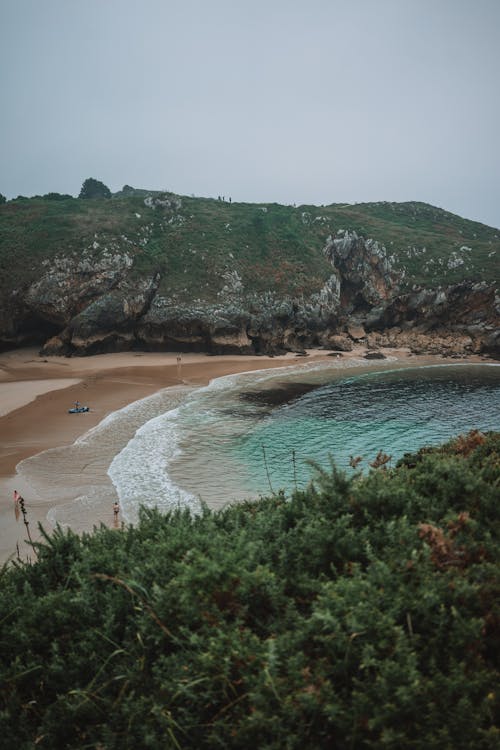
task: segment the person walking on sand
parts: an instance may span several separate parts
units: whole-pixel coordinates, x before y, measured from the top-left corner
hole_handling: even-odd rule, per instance
[[[118,522],[119,513],[120,507],[118,501],[115,501],[113,504],[113,507],[114,521],[116,525]]]

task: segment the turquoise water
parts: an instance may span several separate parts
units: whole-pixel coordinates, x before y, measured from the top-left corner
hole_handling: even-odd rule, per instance
[[[327,469],[331,456],[338,465],[349,469],[350,456],[362,456],[359,468],[367,471],[380,449],[391,456],[391,466],[406,452],[441,442],[471,429],[500,430],[500,365],[451,365],[394,369],[399,363],[387,361],[373,365],[361,360],[345,366],[341,362],[303,365],[218,378],[207,387],[193,390],[183,401],[167,411],[159,405],[156,415],[140,427],[128,444],[114,459],[108,472],[117,490],[126,520],[135,520],[139,503],[166,509],[181,506],[199,509],[200,499],[216,509],[234,501],[305,486],[312,478],[311,459]]]
[[[392,456],[392,465],[405,453],[426,445],[437,444],[470,429],[492,430],[500,428],[500,368],[472,367],[435,367],[365,374],[323,385],[288,404],[278,407],[256,424],[252,430],[235,441],[227,451],[248,466],[255,479],[252,483],[254,491],[302,486],[311,478],[310,458],[324,466],[328,465],[330,456],[338,466],[349,467],[350,456],[362,456],[359,468],[366,468],[380,449]]]

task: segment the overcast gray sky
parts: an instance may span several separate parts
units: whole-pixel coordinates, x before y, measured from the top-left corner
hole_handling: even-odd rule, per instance
[[[114,191],[126,185],[204,196],[230,195],[234,201],[315,203],[422,200],[500,228],[500,0],[176,0],[0,0],[0,192],[9,197],[57,191],[77,195],[83,180],[90,176],[102,180]]]

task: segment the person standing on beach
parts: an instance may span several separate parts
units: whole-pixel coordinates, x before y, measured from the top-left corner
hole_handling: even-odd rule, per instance
[[[116,527],[118,524],[118,520],[120,507],[118,501],[114,501],[113,505],[114,523]]]
[[[20,516],[19,506],[19,502],[21,498],[21,496],[16,489],[13,493],[14,504],[14,508],[16,521],[18,521]]]

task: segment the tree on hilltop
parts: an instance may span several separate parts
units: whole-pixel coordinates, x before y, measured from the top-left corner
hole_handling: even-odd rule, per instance
[[[2,194],[0,192],[0,205],[1,205],[7,202],[7,201],[6,197]]]
[[[79,198],[87,199],[100,198],[111,198],[111,190],[102,182],[93,178],[88,178],[83,183],[80,191]]]

